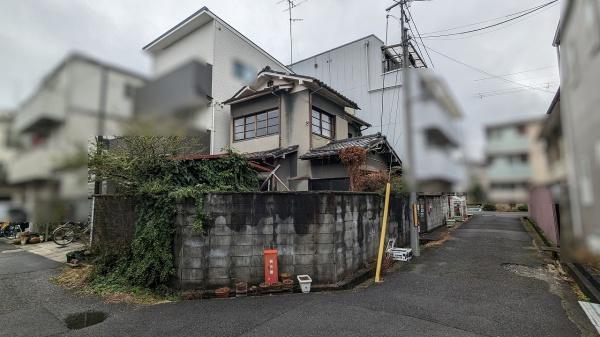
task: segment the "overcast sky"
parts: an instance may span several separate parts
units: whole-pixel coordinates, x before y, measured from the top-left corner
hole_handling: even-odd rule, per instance
[[[0,103],[0,108],[14,108],[33,91],[42,77],[54,67],[73,49],[150,76],[150,58],[140,50],[143,46],[200,8],[204,5],[282,62],[289,63],[288,19],[284,4],[277,4],[278,0],[121,0],[117,1],[65,0],[2,0],[0,4]],[[526,18],[468,38],[424,40],[429,47],[470,65],[496,75],[527,71],[507,78],[555,92],[558,84],[557,58],[552,43],[559,16],[559,5],[555,5]],[[533,90],[524,90],[507,94],[477,98],[478,93],[510,91],[520,86],[497,79],[479,80],[488,76],[430,52],[437,73],[445,78],[465,115],[464,127],[470,131],[467,149],[469,157],[480,157],[483,144],[481,125],[514,118],[542,117],[552,98],[551,94]],[[309,0],[295,9],[294,16],[304,20],[294,24],[295,61],[372,33],[385,39],[385,9],[393,0]],[[420,32],[425,33],[497,18],[541,4],[550,0],[433,0],[413,3],[411,10]],[[400,24],[390,19],[390,41],[398,41]]]

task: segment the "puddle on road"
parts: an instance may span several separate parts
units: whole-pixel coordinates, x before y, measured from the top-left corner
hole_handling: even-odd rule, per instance
[[[69,315],[65,320],[66,325],[70,329],[81,329],[93,325],[97,324],[103,321],[107,318],[107,314],[103,312],[93,311],[86,312]]]

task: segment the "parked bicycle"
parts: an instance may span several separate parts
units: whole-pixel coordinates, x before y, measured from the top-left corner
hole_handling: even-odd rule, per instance
[[[21,225],[16,223],[2,222],[4,223],[0,223],[0,237],[5,237],[10,239],[14,239],[17,238],[22,231]]]
[[[65,246],[69,244],[75,240],[84,236],[85,235],[89,236],[90,232],[90,227],[88,222],[83,223],[81,222],[67,222],[60,226],[53,231],[52,236],[53,241],[58,245]]]

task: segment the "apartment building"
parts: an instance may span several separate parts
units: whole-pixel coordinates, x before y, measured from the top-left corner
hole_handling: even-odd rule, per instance
[[[569,246],[565,251],[572,252],[574,247],[583,248],[596,254],[600,254],[600,226],[598,222],[600,215],[599,201],[600,189],[600,117],[598,110],[600,99],[598,93],[600,66],[600,4],[595,0],[563,1],[561,17],[554,41],[558,54],[561,78],[560,109],[562,132],[564,140],[565,165],[569,190],[564,191],[568,196],[570,207],[560,207],[566,211],[561,213],[561,241]]]
[[[385,48],[384,42],[373,34],[365,37],[304,59],[289,66],[296,73],[317,78],[356,102],[362,109],[356,115],[373,125],[365,134],[380,132],[384,134],[401,157],[406,153],[405,145],[402,96],[403,72],[399,50],[392,48]],[[444,82],[426,67],[425,63],[411,45],[411,80],[413,111],[413,135],[415,162],[412,167],[422,191],[431,192],[441,192],[459,189],[464,190],[466,183],[466,169],[462,159],[461,146],[462,142],[461,133],[458,123],[461,117],[461,112]]]
[[[97,135],[113,135],[121,133],[125,124],[133,117],[133,100],[135,88],[143,85],[145,77],[127,70],[75,52],[67,57],[45,77],[32,95],[19,106],[15,113],[11,128],[15,142],[15,153],[7,163],[7,180],[11,187],[11,204],[24,210],[28,216],[28,220],[34,223],[68,220],[86,220],[89,212],[87,173],[87,150],[91,139]]]
[[[155,39],[143,48],[152,58],[153,66],[152,80],[136,94],[136,117],[141,120],[151,121],[152,132],[168,133],[183,132],[201,137],[206,145],[205,152],[218,153],[229,145],[230,107],[221,103],[234,95],[239,88],[252,82],[260,70],[267,66],[279,71],[288,71],[285,66],[208,9],[204,7]]]
[[[493,202],[507,204],[528,204],[528,191],[531,184],[547,179],[544,151],[538,140],[542,122],[540,118],[488,125],[485,132],[486,138],[486,167],[485,176],[487,197]]]
[[[7,181],[7,170],[6,172],[7,163],[11,160],[14,155],[13,149],[9,146],[11,141],[11,126],[14,114],[13,110],[0,110],[0,221],[8,219],[8,211],[10,207],[11,191]]]

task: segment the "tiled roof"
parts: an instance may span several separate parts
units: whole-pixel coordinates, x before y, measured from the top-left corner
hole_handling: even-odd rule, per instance
[[[386,153],[392,153],[395,161],[399,164],[401,164],[401,160],[392,148],[385,137],[380,133],[376,133],[376,134],[340,140],[333,141],[326,145],[318,148],[313,149],[298,158],[305,160],[310,159],[317,159],[327,157],[338,156],[341,150],[351,147],[361,147],[373,151],[382,151]]]
[[[297,152],[298,148],[298,144],[284,148],[279,148],[270,150],[251,153],[244,154],[246,157],[251,160],[263,159],[272,158],[279,158],[291,153]]]
[[[315,82],[320,86],[338,96],[349,104],[350,107],[354,109],[360,109],[356,103],[336,90],[326,84],[320,80],[314,77],[299,74],[295,73],[289,73],[278,71],[272,69],[268,65],[259,72],[259,76],[262,73],[271,73],[280,75],[285,76],[290,76],[304,78]]]

